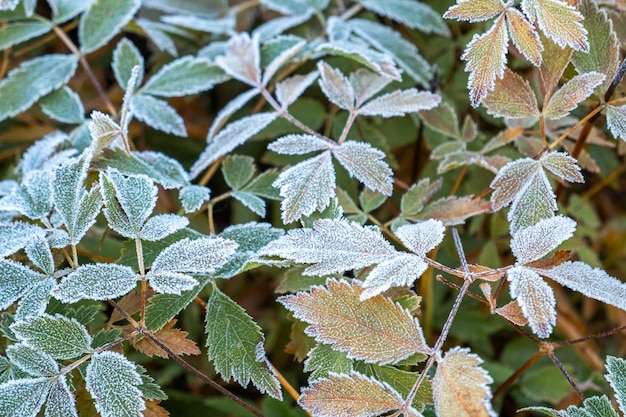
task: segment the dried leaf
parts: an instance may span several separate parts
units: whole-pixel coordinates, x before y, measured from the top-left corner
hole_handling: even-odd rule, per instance
[[[299,403],[303,408],[318,417],[374,417],[390,411],[404,407],[404,401],[400,394],[387,384],[353,371],[349,374],[337,374],[333,373],[327,378],[319,379],[303,390]],[[411,407],[403,414],[408,417],[417,417],[422,415]]]
[[[188,333],[179,329],[173,328],[166,328],[158,331],[152,334],[156,337],[173,352],[178,355],[197,355],[201,353],[201,351],[198,347],[195,342],[187,338]],[[167,352],[149,338],[145,337],[133,345],[135,348],[149,357],[155,355],[164,358],[169,357]]]
[[[406,90],[399,90],[386,94],[371,101],[366,104],[357,111],[358,114],[363,115],[374,116],[378,115],[386,118],[391,117],[403,116],[409,113],[413,113],[434,108],[440,103],[441,97],[435,94],[428,92],[420,92],[415,89],[410,89]]]
[[[524,316],[523,311],[517,300],[510,302],[501,307],[494,309],[495,313],[503,317],[512,323],[518,326],[525,326],[528,322],[527,318]]]
[[[455,347],[446,353],[445,357],[438,360],[438,365],[433,381],[433,389],[435,408],[438,417],[495,417],[496,413],[492,409],[490,402],[492,395],[488,385],[494,381],[486,371],[479,366],[483,362],[477,355],[473,354],[466,348]]]
[[[319,81],[319,85],[324,93],[330,101],[339,107],[346,110],[351,110],[354,108],[355,98],[355,93],[348,79],[338,70],[331,67],[323,61],[318,62],[318,70],[321,77]]]
[[[487,109],[488,113],[496,117],[519,118],[539,116],[538,105],[535,95],[527,81],[509,69],[506,69],[502,78],[496,79],[494,89],[487,94],[482,103]]]
[[[437,219],[447,226],[463,224],[469,218],[482,214],[491,212],[491,202],[477,198],[473,196],[467,196],[461,197],[451,196],[439,199],[426,206],[419,216],[425,218]]]
[[[550,99],[548,103],[544,105],[543,116],[549,119],[559,119],[566,116],[579,105],[578,104],[589,97],[597,86],[601,85],[605,78],[605,75],[597,72],[591,72],[583,74],[577,75],[560,88]]]
[[[530,326],[534,333],[543,338],[549,337],[556,322],[556,311],[555,307],[556,303],[553,291],[547,283],[534,271],[526,267],[516,266],[507,272],[508,280],[510,283],[510,291],[512,299],[516,299],[520,306],[524,315],[528,320]]]
[[[357,281],[351,283],[329,279],[326,287],[314,287],[308,292],[302,292],[292,295],[280,297],[278,301],[295,314],[294,316],[309,323],[306,333],[314,337],[320,342],[330,344],[337,350],[347,352],[348,357],[382,364],[395,363],[416,353],[430,353],[430,348],[426,345],[421,328],[416,318],[399,305],[383,296],[376,296],[361,302],[360,297],[363,289]],[[320,314],[321,310],[333,314]]]
[[[475,107],[487,96],[488,92],[494,89],[496,78],[500,78],[504,75],[504,71],[507,60],[506,56],[508,39],[504,16],[500,16],[486,33],[479,35],[475,34],[461,58],[467,62],[465,70],[470,73],[468,84],[470,91],[470,98],[472,106]]]
[[[523,54],[526,59],[536,66],[541,66],[543,46],[533,25],[527,20],[523,14],[513,7],[508,7],[506,11],[506,16],[510,35],[513,42],[519,51]]]

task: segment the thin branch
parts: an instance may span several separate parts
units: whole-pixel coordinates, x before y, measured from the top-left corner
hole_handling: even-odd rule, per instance
[[[550,358],[560,371],[572,388],[576,393],[581,400],[581,401],[585,401],[585,395],[580,389],[559,360],[555,355],[551,348],[547,353]]]
[[[539,350],[519,368],[501,385],[498,388],[494,393],[493,396],[494,399],[505,392],[523,373],[539,359],[544,356],[545,352]]]

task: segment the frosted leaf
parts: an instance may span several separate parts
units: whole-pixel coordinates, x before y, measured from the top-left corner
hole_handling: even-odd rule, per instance
[[[624,359],[611,356],[607,356],[606,361],[606,365],[607,373],[605,377],[608,382],[615,393],[616,399],[623,414],[626,407],[626,393],[624,388],[626,385],[626,364]]]
[[[398,255],[375,266],[367,276],[363,284],[364,289],[360,296],[362,301],[382,293],[392,287],[408,287],[412,285],[415,280],[421,276],[428,266],[421,257],[411,254],[398,254]]]
[[[229,16],[219,19],[210,19],[188,14],[181,14],[177,15],[165,15],[161,16],[161,21],[165,22],[165,23],[197,31],[216,34],[227,34],[234,30],[236,22],[233,16]]]
[[[441,96],[427,92],[420,92],[415,89],[409,89],[407,90],[397,90],[391,93],[386,94],[371,101],[366,104],[358,110],[358,114],[372,116],[378,115],[386,118],[391,117],[405,116],[406,114],[431,109],[437,106],[441,100]]]
[[[34,239],[39,236],[44,236],[45,230],[33,224],[22,222],[13,222],[9,223],[0,224],[0,257],[6,257],[11,255],[25,247]],[[5,307],[0,307],[0,309],[7,308]]]
[[[143,240],[154,241],[160,240],[168,236],[185,227],[189,224],[189,220],[185,217],[172,214],[162,214],[149,218],[148,220],[144,225],[139,233],[139,238]]]
[[[423,210],[424,205],[441,186],[441,180],[436,181],[432,185],[429,178],[425,178],[414,184],[402,195],[401,204],[401,208],[402,216],[406,218],[410,218],[419,214]]]
[[[395,61],[408,75],[421,85],[428,86],[428,80],[432,77],[431,68],[427,61],[422,57],[414,44],[406,40],[396,31],[385,25],[374,22],[370,20],[360,19],[351,19],[347,23],[352,31],[353,31],[361,38],[378,50],[391,55]]]
[[[57,363],[52,356],[42,351],[32,348],[20,343],[16,343],[7,347],[6,353],[12,365],[15,365],[30,376],[35,377],[53,377],[60,371]]]
[[[282,399],[280,384],[273,369],[269,366],[263,346],[264,338],[260,328],[246,312],[236,303],[222,292],[214,284],[212,293],[207,303],[206,316],[206,327],[208,354],[209,359],[213,361],[216,370],[225,381],[231,378],[245,388],[250,381],[260,391],[278,399]]]
[[[352,110],[354,107],[355,98],[353,89],[348,79],[338,70],[331,67],[323,61],[319,61],[317,66],[321,77],[319,81],[319,85],[326,96],[330,101],[339,107],[346,110]]]
[[[605,75],[597,72],[591,72],[578,75],[571,79],[552,95],[548,103],[544,106],[543,115],[548,119],[559,119],[565,117],[578,106],[578,104],[588,98],[593,92],[596,87],[602,84],[606,77]]]
[[[415,224],[412,224],[399,227],[395,232],[396,235],[407,248],[421,257],[425,257],[427,253],[440,244],[444,237],[445,227],[440,220],[429,219]]]
[[[79,59],[73,55],[52,54],[43,56],[24,62],[17,68],[10,71],[0,83],[0,96],[4,98],[0,103],[0,120],[4,120],[30,108],[38,99],[63,86],[74,75]]]
[[[516,118],[535,117],[539,116],[538,106],[535,94],[532,90],[527,80],[525,80],[520,76],[507,68],[504,72],[503,77],[495,79],[494,89],[487,94],[481,103],[486,107],[489,114],[498,117]]]
[[[303,40],[283,51],[275,58],[268,64],[263,74],[262,85],[266,86],[279,69],[287,63],[301,51],[305,46],[307,42]]]
[[[105,148],[119,138],[121,138],[122,131],[120,126],[107,115],[98,111],[93,111],[91,114],[91,121],[88,125],[89,131],[93,140],[92,148],[96,151]]]
[[[598,268],[593,268],[585,263],[568,261],[549,269],[533,269],[536,273],[549,278],[568,288],[581,293],[589,297],[617,307],[626,310],[626,284],[619,280],[609,275],[604,271]]]
[[[271,243],[260,251],[259,255],[266,256],[275,256],[302,264],[313,264],[304,270],[304,275],[314,275],[323,276],[369,266],[375,264],[384,262],[398,253],[389,242],[385,240],[379,230],[362,226],[358,223],[339,220],[322,219],[315,222],[313,229],[300,229],[290,230],[288,234]]]
[[[318,379],[302,390],[302,395],[298,402],[306,410],[318,417],[372,417],[381,415],[387,412],[404,407],[404,400],[399,393],[387,384],[354,371],[349,374],[337,374],[332,372],[328,378]],[[421,413],[409,406],[408,410],[403,410],[405,417],[422,417]]]
[[[155,273],[151,272],[147,273],[147,278],[150,282],[151,287],[158,293],[164,293],[180,295],[182,291],[187,291],[193,289],[199,282],[189,275],[180,273],[167,271],[163,271]]]
[[[137,387],[142,383],[141,377],[137,371],[135,365],[119,353],[108,351],[94,354],[86,370],[86,388],[94,399],[96,409],[102,417],[143,417],[142,411],[146,408],[141,392]]]
[[[125,214],[116,197],[116,190],[115,186],[109,178],[103,173],[100,174],[100,189],[105,206],[103,212],[107,220],[109,227],[125,237],[132,238],[138,238],[140,224],[138,227],[133,227],[127,215]]]
[[[497,416],[490,403],[492,396],[489,386],[493,381],[486,370],[480,367],[482,359],[465,348],[455,347],[446,353],[445,357],[438,360],[437,370],[433,379],[433,393],[435,409],[438,417],[493,417]]]
[[[30,317],[22,321],[17,321],[11,325],[11,329],[24,345],[33,349],[40,350],[57,359],[67,360],[78,357],[91,351],[91,337],[85,328],[77,320],[68,318],[58,314],[54,316],[43,314],[42,316]]]
[[[0,1],[0,10],[14,10],[19,3],[20,0],[4,0]]]
[[[261,92],[256,88],[253,88],[244,92],[228,102],[218,113],[212,123],[206,138],[208,143],[212,140],[218,132],[232,115],[239,110],[250,100]]]
[[[46,403],[45,417],[78,417],[78,413],[76,409],[75,399],[67,384],[65,375],[57,378],[49,393],[47,402]]]
[[[16,168],[16,173],[22,173],[23,175],[32,170],[45,170],[55,168],[66,161],[77,151],[70,149],[58,152],[61,145],[65,142],[69,143],[69,138],[64,132],[56,131],[45,136],[41,139],[37,141],[24,152]]]
[[[246,33],[240,33],[231,37],[226,46],[226,54],[217,58],[216,63],[228,74],[234,78],[253,86],[259,86],[261,82],[260,55],[259,40],[258,36],[251,37]]]
[[[52,295],[56,298],[66,303],[70,303],[85,299],[100,300],[107,300],[116,298],[126,294],[136,287],[137,280],[141,278],[130,267],[114,264],[89,264],[78,267],[75,271],[63,278],[57,287],[53,290]]]
[[[191,213],[196,211],[200,209],[205,202],[209,201],[210,197],[210,189],[206,187],[194,185],[190,185],[182,188],[179,191],[179,196],[183,209],[187,213]]]
[[[95,0],[81,17],[78,32],[78,36],[81,46],[81,53],[86,54],[94,51],[108,43],[133,17],[139,9],[141,5],[141,0]]]
[[[25,294],[29,289],[43,278],[43,276],[20,263],[9,259],[0,259],[0,269],[2,272],[2,285],[0,288],[0,309],[5,310],[12,304]]]
[[[334,195],[335,183],[335,173],[332,163],[330,152],[326,152],[299,163],[283,171],[274,182],[273,186],[280,189],[280,195],[283,199],[281,206],[281,216],[284,223],[289,223],[311,214],[316,210],[320,211],[328,207],[330,200]]]
[[[525,186],[516,197],[512,204],[507,217],[510,223],[510,229],[512,233],[520,230],[535,224],[542,219],[552,217],[558,208],[556,201],[556,196],[553,191],[547,177],[542,169],[538,168],[535,174],[526,182]]]
[[[122,89],[126,89],[129,80],[130,80],[133,69],[135,66],[139,66],[139,72],[137,76],[134,88],[138,88],[141,84],[144,74],[144,59],[139,50],[131,41],[126,38],[122,38],[118,43],[113,53],[112,62],[112,67],[115,78],[118,84]]]
[[[277,114],[273,112],[266,112],[248,116],[231,123],[223,129],[214,137],[209,140],[207,146],[192,167],[190,171],[190,179],[195,178],[212,163],[244,143],[251,137],[262,130],[277,118]]]
[[[50,93],[39,100],[39,104],[43,112],[49,117],[62,123],[75,124],[79,124],[83,122],[84,118],[84,108],[79,95],[68,87],[65,86]]]
[[[543,167],[548,170],[561,179],[570,182],[575,182],[580,183],[584,182],[584,178],[580,172],[581,168],[577,164],[577,160],[564,152],[552,152],[547,154],[540,159]]]
[[[504,5],[501,0],[484,0],[480,1],[472,0],[458,0],[455,5],[451,6],[443,15],[444,18],[473,22],[485,21],[503,12],[504,10]]]
[[[70,245],[70,241],[68,233],[64,230],[60,229],[48,229],[49,234],[46,238],[51,247],[56,249],[63,248]]]
[[[507,7],[506,14],[509,32],[512,40],[515,46],[524,56],[530,62],[537,67],[541,65],[542,61],[542,53],[544,49],[538,34],[535,28],[520,11],[513,7]]]
[[[549,337],[556,322],[556,314],[554,293],[550,287],[537,273],[530,269],[525,267],[518,266],[511,269],[507,272],[507,278],[510,283],[510,289],[511,297],[517,300],[533,332],[542,338]]]
[[[359,68],[358,70],[350,74],[349,79],[355,94],[356,106],[360,107],[362,103],[372,97],[383,89],[392,81],[389,77],[385,77],[362,68]]]
[[[36,378],[32,379],[20,379],[12,380],[0,385],[0,415],[5,416],[36,417],[45,401],[52,384],[48,378]]]
[[[607,105],[606,117],[607,119],[607,125],[610,131],[614,138],[620,138],[626,141],[626,105],[618,106],[611,105]]]
[[[440,220],[446,226],[463,224],[468,218],[476,216],[480,214],[491,212],[491,202],[470,196],[458,197],[455,196],[445,197],[436,200],[426,206],[420,214],[420,217],[427,219],[433,219]]]
[[[291,134],[280,138],[268,145],[268,149],[279,154],[294,155],[301,155],[317,151],[328,150],[334,147],[335,144],[322,139],[316,136],[303,134]]]
[[[52,10],[53,16],[53,21],[58,24],[66,21],[76,16],[81,13],[90,6],[90,2],[86,2],[82,0],[50,0],[48,2]]]
[[[450,31],[442,19],[440,14],[426,4],[409,0],[387,0],[383,1],[375,0],[360,0],[359,2],[366,8],[403,24],[408,27],[419,30],[425,33],[432,33],[448,37],[450,36]]]
[[[586,29],[582,26],[583,17],[575,8],[566,2],[561,0],[523,0],[521,5],[526,15],[533,21],[536,19],[539,27],[543,32],[547,36],[562,48],[569,46],[575,50],[589,52],[589,44],[586,37],[587,33]]]
[[[326,378],[330,376],[330,373],[348,374],[353,371],[353,360],[349,359],[345,353],[334,350],[330,345],[323,344],[319,344],[308,352],[307,358],[304,362],[304,372],[310,372],[309,381],[314,381],[321,378]]]
[[[222,163],[222,173],[227,184],[232,190],[239,190],[251,180],[255,173],[256,168],[254,162],[254,158],[243,155],[228,155]]]
[[[141,68],[138,64],[131,69],[130,77],[128,80],[122,102],[122,106],[120,112],[120,124],[123,138],[127,143],[128,139],[128,130],[131,120],[132,122],[133,115],[130,110],[131,101],[135,91],[135,87]],[[125,144],[127,147],[129,146]]]
[[[24,174],[22,181],[21,188],[16,189],[12,195],[16,209],[31,219],[42,219],[48,216],[52,208],[52,172],[45,170],[33,170]]]
[[[105,173],[100,175],[103,179],[102,184],[107,181],[114,186],[117,203],[127,218],[129,226],[136,231],[140,230],[148,217],[152,212],[155,206],[157,197],[157,188],[151,180],[144,176],[123,176],[118,170],[110,169]],[[103,197],[107,199],[107,209],[113,204],[108,194],[103,193]]]
[[[47,278],[36,283],[20,300],[14,316],[15,320],[22,320],[31,316],[39,316],[45,311],[53,289],[57,284],[56,278]]]
[[[205,59],[188,56],[177,59],[165,65],[144,84],[139,93],[168,97],[177,97],[194,94],[210,89],[215,84],[225,81],[228,78],[218,66]]]
[[[228,260],[228,258],[234,254],[238,245],[232,241],[216,237],[191,240],[187,238],[179,241],[165,248],[156,258],[152,265],[152,273],[167,271],[176,272],[211,274]]]
[[[183,119],[166,101],[158,99],[148,94],[136,94],[131,99],[130,106],[133,116],[142,121],[154,129],[173,134],[182,137],[187,137],[187,133]]]
[[[513,253],[517,260],[517,265],[523,265],[541,258],[559,246],[564,241],[572,237],[576,227],[576,222],[569,218],[562,216],[556,216],[539,221],[537,224],[530,226],[517,232],[513,233],[510,246]]]
[[[178,55],[176,45],[172,39],[165,30],[172,29],[174,27],[162,23],[140,18],[135,18],[134,21],[145,33],[159,51],[164,51],[174,57]]]
[[[232,192],[232,197],[234,198],[256,214],[264,218],[266,214],[266,206],[265,201],[261,198],[253,194],[247,192],[237,191]]]
[[[332,150],[334,156],[349,173],[351,177],[354,177],[371,190],[380,192],[388,196],[392,195],[393,187],[393,172],[385,161],[384,163],[385,153],[363,142],[347,141]]]
[[[289,29],[297,26],[305,22],[311,18],[312,13],[306,12],[307,13],[298,14],[290,16],[276,17],[266,21],[255,28],[252,33],[253,36],[258,36],[261,44],[263,44],[274,39],[285,32]]]
[[[351,283],[329,279],[326,287],[314,286],[307,292],[300,292],[294,295],[283,296],[278,299],[297,318],[310,324],[304,332],[320,342],[332,345],[333,349],[349,353],[348,357],[374,363],[386,364],[395,363],[416,353],[430,353],[430,349],[425,342],[419,322],[405,309],[398,304],[383,296],[375,296],[362,301],[363,289],[357,280]],[[321,310],[330,314],[320,314]]]

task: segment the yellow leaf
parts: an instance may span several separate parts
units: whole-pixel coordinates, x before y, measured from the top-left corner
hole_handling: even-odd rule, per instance
[[[430,354],[431,350],[426,343],[418,321],[410,312],[386,297],[379,295],[360,301],[359,297],[364,290],[358,280],[351,283],[329,279],[326,288],[317,286],[306,292],[280,297],[279,301],[287,308],[292,311],[295,317],[310,324],[305,332],[320,342],[332,345],[334,349],[347,352],[349,357],[382,364],[395,363],[416,353]]]
[[[439,360],[436,373],[433,380],[433,388],[435,408],[438,417],[491,417],[496,415],[493,411],[490,403],[491,397],[491,392],[488,386],[493,381],[486,371],[478,366],[483,362],[477,355],[471,354],[467,348],[455,347],[447,353],[445,357]]]
[[[494,23],[488,32],[481,35],[474,35],[472,40],[468,45],[461,59],[466,60],[467,64],[465,70],[470,72],[469,80],[470,96],[472,106],[476,107],[494,87],[496,78],[502,77],[505,69],[508,38],[504,17],[500,16]]]
[[[543,48],[538,35],[533,25],[525,18],[523,14],[513,7],[507,9],[506,14],[509,31],[514,44],[517,48],[533,65],[538,66],[541,64],[542,58],[541,54]]]
[[[170,416],[170,413],[162,407],[156,402],[152,401],[146,401],[146,408],[143,412],[143,417],[166,417]]]
[[[583,17],[574,7],[560,0],[533,0],[532,3],[539,27],[544,33],[561,47],[569,46],[576,50],[587,52],[589,51],[589,44],[587,40],[587,30],[582,26]]]
[[[483,21],[491,18],[504,11],[505,6],[501,0],[459,0],[457,4],[449,8],[443,16],[445,18],[468,21],[472,22]]]
[[[356,372],[349,374],[333,374],[328,378],[320,379],[312,383],[310,387],[304,389],[299,402],[303,408],[309,411],[316,417],[362,417],[377,416],[383,413],[403,407],[404,402],[399,393],[388,385]],[[403,412],[405,416],[417,417],[422,415],[411,407]]]

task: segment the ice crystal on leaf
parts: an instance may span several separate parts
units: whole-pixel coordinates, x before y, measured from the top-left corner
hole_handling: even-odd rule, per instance
[[[51,377],[55,375],[59,372],[59,366],[53,357],[43,351],[29,347],[21,343],[16,343],[7,347],[6,352],[7,356],[13,365],[15,365],[28,374],[33,377],[40,377],[42,376]]]
[[[57,287],[53,290],[52,295],[56,298],[64,302],[69,303],[76,302],[83,299],[102,300],[107,300],[116,298],[124,295],[131,291],[135,286],[140,276],[133,271],[130,267],[116,264],[89,264],[80,266],[73,272],[63,278]]]
[[[78,413],[76,409],[75,400],[74,396],[68,387],[66,375],[57,378],[49,393],[47,402],[46,403],[46,408],[45,417],[78,417]]]
[[[517,260],[517,264],[523,265],[544,257],[550,252],[555,249],[564,241],[572,237],[576,227],[576,223],[571,219],[561,216],[554,217],[545,219],[530,227],[521,230],[513,234],[511,241],[511,249]]]
[[[231,37],[226,47],[226,54],[217,58],[216,63],[229,75],[245,83],[255,86],[261,85],[260,57],[259,40],[257,36],[250,37],[248,33],[242,33]]]
[[[294,75],[280,82],[276,86],[276,96],[278,101],[281,105],[281,107],[286,109],[289,105],[293,104],[300,95],[319,77],[319,71],[314,71],[304,75]]]
[[[0,309],[4,310],[20,298],[31,288],[44,278],[44,275],[34,271],[22,264],[12,260],[6,259],[0,260],[0,269],[2,272],[2,285],[0,288]]]
[[[5,416],[36,417],[45,401],[49,391],[53,383],[47,378],[26,378],[8,381],[0,385],[0,415]]]
[[[331,344],[335,350],[347,352],[348,357],[381,364],[395,363],[416,353],[430,353],[430,349],[426,343],[419,322],[409,312],[398,304],[383,296],[375,296],[361,302],[362,285],[355,281],[351,283],[329,279],[325,288],[317,286],[306,292],[280,297],[279,301],[299,319],[310,324],[304,331],[321,343]],[[333,314],[319,315],[320,309],[333,312]]]
[[[320,87],[329,100],[340,108],[347,110],[352,110],[354,107],[355,96],[354,91],[348,79],[338,70],[331,67],[321,60],[318,64],[318,70],[321,76],[319,82]]]
[[[137,371],[136,366],[122,355],[115,352],[107,351],[102,353],[94,354],[86,370],[86,388],[94,399],[96,408],[102,417],[143,417],[142,412],[146,407],[142,394],[138,387],[142,382],[141,377]]]
[[[45,230],[38,226],[29,223],[17,222],[6,223],[0,224],[0,256],[3,257],[9,256],[22,249],[32,242],[36,238],[45,236]]]

